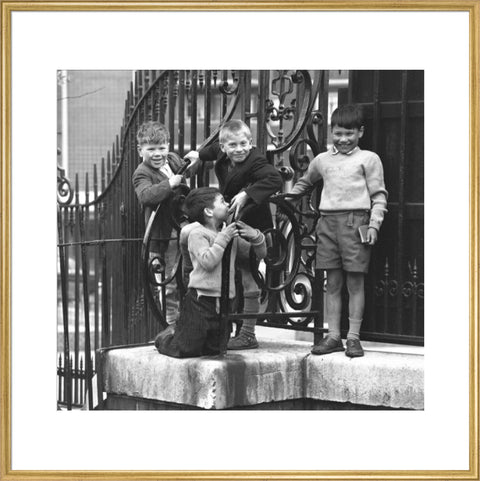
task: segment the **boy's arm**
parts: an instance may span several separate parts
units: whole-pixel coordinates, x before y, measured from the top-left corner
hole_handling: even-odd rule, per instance
[[[299,179],[298,179],[293,188],[288,194],[302,194],[309,191],[313,189],[314,185],[322,178],[320,171],[319,164],[319,158],[317,155],[312,161],[309,165],[306,173]]]
[[[215,142],[210,145],[202,149],[198,152],[199,154],[199,159],[201,162],[212,161],[216,161],[222,154],[220,147],[220,144],[217,142]]]
[[[371,201],[371,213],[369,227],[379,230],[383,222],[384,216],[387,211],[387,203],[388,193],[385,187],[384,180],[383,167],[380,158],[374,153],[365,163],[365,174],[367,186]]]
[[[158,183],[153,183],[151,178],[146,172],[140,171],[136,171],[133,176],[132,180],[137,197],[142,205],[146,205],[155,206],[171,195],[172,190],[168,178]]]
[[[259,158],[252,164],[252,168],[250,172],[250,178],[252,181],[251,185],[245,188],[244,191],[256,204],[261,204],[272,195],[279,191],[282,186],[282,179],[278,171],[264,158]]]
[[[264,234],[259,230],[251,227],[241,221],[237,221],[237,225],[240,236],[238,240],[237,256],[244,259],[248,259],[251,245],[254,248],[257,258],[262,259],[266,257],[267,253],[266,243]]]
[[[207,237],[201,232],[194,231],[190,233],[188,240],[188,249],[192,259],[196,259],[205,271],[212,271],[222,260],[225,249],[232,238],[226,232],[219,232],[211,246]]]

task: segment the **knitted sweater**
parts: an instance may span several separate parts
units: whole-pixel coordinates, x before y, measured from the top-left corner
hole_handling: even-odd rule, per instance
[[[311,162],[305,175],[298,180],[290,193],[299,194],[311,189],[322,178],[324,182],[319,208],[321,212],[327,212],[358,210],[371,210],[369,226],[379,230],[383,221],[385,212],[387,212],[387,198],[388,194],[385,188],[382,164],[378,155],[373,152],[356,148],[346,155],[332,149],[317,156]]]
[[[190,277],[188,287],[196,289],[199,295],[217,297],[221,297],[222,260],[225,249],[229,242],[227,236],[221,232],[215,232],[202,225],[192,229],[188,237],[188,249],[193,267]],[[239,237],[234,239],[231,252],[230,267],[230,285],[229,298],[235,297],[235,259],[238,254],[238,258],[248,258],[251,245],[253,246],[257,257],[261,259],[266,256],[266,247],[264,235],[259,231],[257,237],[249,242]]]

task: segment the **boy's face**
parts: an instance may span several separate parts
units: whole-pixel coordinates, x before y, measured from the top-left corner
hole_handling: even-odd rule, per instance
[[[159,169],[165,165],[169,151],[168,143],[146,143],[138,146],[138,150],[139,154],[142,158],[144,163],[155,169]]]
[[[359,141],[362,137],[364,132],[364,128],[362,126],[360,129],[354,128],[351,129],[338,126],[339,125],[334,125],[331,130],[332,134],[332,140],[334,145],[339,152],[343,154],[346,154],[351,151],[358,146]]]
[[[222,152],[224,152],[231,161],[235,163],[241,163],[245,161],[249,153],[252,148],[252,140],[248,138],[245,132],[239,132],[238,134],[230,133],[225,143],[221,144],[220,145]]]
[[[225,201],[223,195],[217,194],[214,201],[211,209],[210,209],[212,213],[212,217],[217,221],[225,221],[228,216],[229,205]]]

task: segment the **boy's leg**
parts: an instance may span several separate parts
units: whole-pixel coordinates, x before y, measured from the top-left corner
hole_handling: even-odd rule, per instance
[[[178,357],[198,357],[205,354],[205,347],[209,326],[210,320],[216,316],[215,306],[215,302],[212,303],[207,301],[202,297],[198,297],[197,292],[193,289],[189,289],[183,301],[178,321],[175,328],[175,333],[173,341],[180,354]]]
[[[240,267],[244,297],[244,313],[258,313],[260,309],[260,291],[249,269],[242,266]],[[255,335],[256,318],[243,318],[239,334],[234,338],[229,341],[227,348],[231,350],[252,349],[259,347]]]
[[[166,291],[165,297],[166,311],[166,322],[169,324],[174,324],[178,318],[179,304],[177,284],[176,277],[173,277],[172,281],[166,285],[165,291]],[[174,266],[178,247],[176,241],[170,241],[167,249],[165,253],[165,278],[170,277]]]
[[[343,269],[327,269],[327,285],[325,301],[326,301],[326,314],[325,319],[328,325],[328,335],[312,348],[311,353],[321,355],[344,350],[341,338],[340,327],[342,302],[341,295],[344,279]]]
[[[340,328],[342,302],[341,295],[344,279],[343,269],[330,269],[326,271],[327,273],[326,298],[326,321],[328,324],[328,336],[339,341],[341,339]]]
[[[347,272],[347,287],[349,295],[349,330],[347,336],[347,350],[346,355],[350,357],[360,357],[364,355],[360,342],[360,330],[362,322],[365,302],[364,285],[364,274],[360,272]]]

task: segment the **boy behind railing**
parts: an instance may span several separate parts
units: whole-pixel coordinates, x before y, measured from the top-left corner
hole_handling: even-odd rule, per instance
[[[273,227],[272,217],[268,203],[268,198],[280,190],[282,186],[282,178],[274,166],[269,163],[264,155],[253,146],[252,134],[249,127],[242,120],[234,119],[225,123],[221,128],[219,134],[219,142],[200,150],[199,155],[201,161],[215,161],[215,172],[219,182],[221,192],[230,203],[230,212],[234,212],[235,218],[239,218],[251,226],[264,231],[269,228]],[[239,272],[241,276],[244,295],[244,313],[258,313],[260,309],[260,291],[252,275],[248,260],[238,262]],[[229,340],[228,349],[236,350],[257,348],[258,344],[255,334],[256,318],[244,318],[239,335]],[[253,204],[255,208],[247,210],[249,204]]]
[[[150,256],[151,262],[160,265],[165,269],[165,277],[169,277],[170,272],[174,264],[176,256],[177,244],[168,240],[171,236],[172,230],[172,224],[170,220],[170,213],[166,205],[167,200],[173,196],[175,188],[183,182],[183,176],[176,173],[186,164],[176,153],[169,151],[169,132],[163,124],[153,121],[147,121],[140,126],[137,133],[138,152],[143,161],[133,173],[132,180],[137,197],[143,208],[145,217],[145,225],[147,225],[151,216],[160,204],[162,204],[159,214],[153,226]],[[166,322],[171,325],[176,321],[178,314],[178,303],[176,282],[174,278],[166,287]],[[192,172],[198,159],[197,151],[191,151],[185,157],[192,161],[186,173]],[[156,278],[161,276],[156,274]]]

